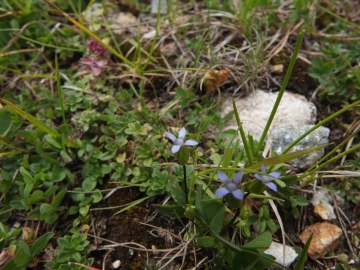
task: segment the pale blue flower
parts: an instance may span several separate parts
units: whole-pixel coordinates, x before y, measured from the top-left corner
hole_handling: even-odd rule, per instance
[[[276,192],[278,190],[276,184],[272,182],[280,176],[281,172],[271,172],[271,173],[267,175],[261,175],[257,174],[253,175],[265,185],[271,189]],[[266,168],[263,163],[261,166],[261,172],[265,174],[266,174]]]
[[[184,146],[194,146],[198,145],[198,141],[197,143],[196,141],[191,139],[185,141],[186,129],[183,127],[182,127],[179,132],[179,137],[177,138],[171,133],[170,132],[166,132],[166,133],[169,138],[174,144],[171,150],[173,154],[177,153],[183,145]]]
[[[215,192],[215,196],[218,197],[223,197],[228,194],[231,193],[235,198],[239,200],[243,200],[244,196],[243,193],[239,187],[241,180],[243,176],[243,171],[239,171],[235,176],[233,181],[230,180],[226,174],[220,171],[217,172],[220,181],[225,185],[225,187],[221,187],[216,190]]]

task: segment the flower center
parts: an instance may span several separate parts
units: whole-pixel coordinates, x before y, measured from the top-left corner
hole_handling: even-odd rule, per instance
[[[263,183],[267,183],[270,182],[274,180],[274,177],[263,175],[262,177],[262,181]]]
[[[237,189],[237,185],[231,182],[230,182],[226,184],[226,189],[231,192]]]
[[[174,144],[177,145],[184,145],[184,139],[180,138],[178,138],[175,142]]]

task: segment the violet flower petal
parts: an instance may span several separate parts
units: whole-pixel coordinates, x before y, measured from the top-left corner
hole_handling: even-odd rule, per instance
[[[215,196],[218,197],[223,197],[228,194],[230,193],[230,191],[224,187],[221,187],[217,189],[215,193]]]
[[[190,146],[194,146],[198,145],[198,141],[197,143],[195,140],[189,139],[191,140],[186,140],[184,144],[185,145]]]
[[[243,200],[244,197],[243,192],[239,189],[237,189],[231,192],[234,197],[239,200]]]
[[[276,192],[278,191],[276,190],[278,190],[276,185],[272,182],[269,182],[264,184],[272,190]]]
[[[230,182],[230,180],[226,174],[220,171],[217,172],[219,180],[224,184],[226,184]]]
[[[181,145],[173,145],[172,148],[172,150],[171,150],[174,155],[176,153],[180,150],[181,146]]]
[[[179,138],[184,139],[186,134],[186,131],[185,127],[182,127],[179,132],[179,137],[177,138],[181,139]]]
[[[273,179],[277,179],[281,174],[281,172],[271,172],[269,175],[273,177],[275,178]]]
[[[171,141],[174,142],[178,139],[171,133],[169,132],[166,132],[166,134]]]
[[[261,172],[265,174],[266,172],[266,168],[264,164],[261,164]]]
[[[243,171],[239,171],[235,176],[233,182],[234,183],[238,186],[241,182],[241,180],[243,176]]]
[[[255,174],[254,177],[261,181],[263,181],[262,177],[258,174]]]

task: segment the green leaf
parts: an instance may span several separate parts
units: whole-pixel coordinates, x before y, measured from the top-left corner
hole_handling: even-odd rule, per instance
[[[24,209],[24,205],[21,201],[17,200],[13,200],[9,202],[10,207],[15,209],[20,210]]]
[[[87,177],[87,179],[86,177],[82,183],[82,187],[83,191],[92,191],[96,188],[97,182],[95,178],[95,180],[89,177]]]
[[[143,165],[146,167],[151,167],[152,163],[153,163],[153,159],[151,157],[149,158],[148,158],[143,161]]]
[[[214,165],[219,165],[222,159],[222,156],[217,153],[213,153],[215,154],[212,154],[210,158],[213,162]]]
[[[6,136],[11,127],[11,113],[7,111],[2,110],[1,112],[0,110],[0,137],[3,138]]]
[[[247,223],[248,225],[252,225],[254,223],[259,219],[259,216],[257,215],[252,215],[248,218]]]
[[[296,207],[297,206],[297,202],[292,195],[290,198],[289,196],[289,200],[292,207]]]
[[[69,163],[73,160],[72,159],[65,150],[61,150],[60,153],[61,156],[65,163]]]
[[[53,137],[47,134],[48,135],[44,136],[44,139],[51,145],[58,149],[62,149],[62,147],[61,142],[60,142]]]
[[[285,188],[286,186],[286,185],[283,181],[279,179],[275,179],[274,182],[276,182],[276,184],[282,188]]]
[[[24,167],[20,167],[19,170],[20,172],[24,178],[24,182],[27,184],[32,184],[36,183],[36,181]]]
[[[46,215],[45,219],[44,219],[46,223],[51,224],[53,224],[58,218],[58,214],[56,212],[52,212],[54,213],[51,213],[47,215]]]
[[[80,207],[79,212],[84,218],[88,213],[90,208],[90,205],[86,205],[82,207]]]
[[[30,219],[39,219],[41,214],[40,211],[40,210],[38,207],[36,208],[31,211],[27,213],[27,218]]]
[[[184,166],[185,165],[186,165],[189,159],[189,155],[190,156],[188,148],[186,146],[183,146],[179,148],[181,149],[176,153],[176,156],[180,164]]]
[[[49,204],[45,203],[43,203],[40,207],[40,213],[43,214],[55,211],[56,209],[56,208]]]
[[[68,215],[72,215],[78,213],[79,209],[79,206],[71,206],[68,211],[67,213]]]
[[[297,203],[297,205],[302,206],[307,206],[308,204],[308,200],[305,198],[301,196],[297,195],[293,196],[293,197]]]
[[[202,202],[202,195],[203,185],[200,184],[198,187],[196,195],[195,206],[197,213],[199,213],[200,217],[202,218],[200,219],[205,219],[205,214],[204,214],[201,202]]]
[[[45,198],[44,192],[41,190],[35,190],[31,195],[29,199],[28,200],[29,203],[32,204],[36,203],[37,202],[43,201]]]
[[[56,166],[53,167],[52,174],[52,178],[53,182],[58,182],[64,180],[65,176],[66,178],[66,173],[65,169],[61,168],[61,167],[56,165]]]
[[[205,219],[210,228],[216,233],[218,233],[221,231],[224,219],[225,213],[225,208],[223,204],[217,200],[211,200],[213,201],[208,201],[204,203],[203,204],[203,210],[205,217]]]
[[[184,206],[179,205],[175,202],[174,201],[170,201],[165,205],[153,205],[158,212],[162,214],[167,216],[172,219],[176,219],[184,217],[184,214],[185,210]]]
[[[299,212],[297,208],[298,207],[290,207],[292,208],[292,212],[295,219],[296,217],[296,219],[299,218]]]
[[[30,249],[26,243],[22,240],[19,240],[18,243],[18,249],[15,255],[14,260],[15,263],[17,267],[23,267],[27,265],[31,260],[31,254]]]
[[[62,190],[56,195],[51,204],[53,207],[57,207],[58,206],[65,195],[67,191],[68,190],[64,189]]]
[[[90,197],[92,201],[92,203],[97,203],[101,201],[103,197],[101,192],[97,189],[93,191],[98,191],[93,193],[92,194]]]
[[[176,92],[177,96],[181,98],[182,99],[186,99],[186,93],[184,89],[179,87],[180,88],[176,88]]]
[[[177,180],[178,179],[171,175],[170,174],[169,181],[167,187],[171,196],[174,200],[176,202],[180,205],[183,205],[183,207],[186,203],[186,199],[184,191],[181,189],[179,184]]]
[[[229,167],[232,160],[233,153],[233,149],[232,148],[228,148],[224,155],[222,163],[222,168],[227,168]]]
[[[261,258],[253,254],[241,253],[236,253],[233,260],[232,265],[233,265],[233,269],[246,270],[258,269],[260,268],[255,268],[255,266],[259,260]]]
[[[213,247],[215,246],[217,242],[213,237],[209,236],[205,236],[201,237],[196,237],[196,241],[199,246],[206,248]]]
[[[47,244],[54,235],[53,233],[49,232],[41,236],[37,239],[34,242],[31,247],[31,255],[34,257],[40,253],[40,252],[44,250]]]
[[[106,164],[102,164],[101,167],[101,171],[102,175],[104,175],[110,173],[111,169],[111,168],[110,166]]]
[[[15,265],[15,260],[13,259],[11,260],[2,267],[1,270],[18,270],[16,263]]]
[[[268,232],[264,232],[256,238],[243,246],[242,248],[246,249],[262,251],[268,249],[271,244],[272,240],[272,237],[270,233]]]
[[[280,179],[288,186],[288,187],[294,184],[298,181],[298,177],[295,175],[288,175],[290,176],[285,176]]]
[[[46,190],[44,194],[46,198],[50,197],[58,188],[58,186],[52,186],[50,187]]]
[[[34,185],[35,184],[26,184],[24,190],[24,197],[26,200],[29,196],[29,195],[33,189]]]
[[[321,70],[323,67],[323,62],[322,58],[321,58],[317,56],[317,57],[312,58],[311,62],[312,64],[312,68],[315,68]]]
[[[278,227],[272,219],[266,219],[265,221],[267,226],[268,226],[271,231],[275,233],[277,231]]]
[[[333,62],[328,62],[324,64],[322,68],[322,74],[325,75],[332,73],[335,66],[335,63]]]

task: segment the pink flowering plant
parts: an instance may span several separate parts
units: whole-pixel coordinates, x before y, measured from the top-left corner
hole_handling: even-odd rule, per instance
[[[80,59],[80,63],[82,64],[85,69],[90,70],[91,74],[95,77],[96,77],[103,73],[106,69],[110,60],[109,55],[107,49],[100,44],[94,39],[93,38],[89,38],[86,43],[87,49],[87,55]]]

